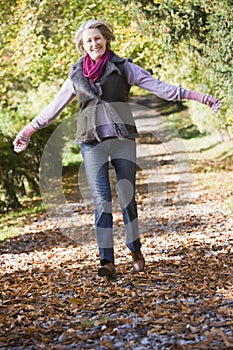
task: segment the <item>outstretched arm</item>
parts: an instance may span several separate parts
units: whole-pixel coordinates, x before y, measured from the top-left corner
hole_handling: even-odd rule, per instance
[[[188,100],[192,100],[208,105],[214,112],[218,112],[221,106],[221,102],[216,98],[206,94],[203,94],[180,87],[165,83],[159,80],[154,78],[149,72],[139,66],[134,64],[130,62],[126,62],[125,66],[129,85],[135,85],[144,89],[159,97],[159,98],[171,101],[187,99]]]
[[[32,121],[21,130],[16,137],[13,143],[14,147],[14,151],[18,153],[26,149],[30,140],[31,135],[38,130],[45,127],[51,123],[61,112],[74,97],[76,96],[74,91],[73,86],[69,78],[64,82],[59,92],[55,97],[51,103],[43,109],[39,115],[35,117]]]

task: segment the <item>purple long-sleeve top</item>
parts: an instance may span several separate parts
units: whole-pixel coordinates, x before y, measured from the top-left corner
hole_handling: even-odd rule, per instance
[[[128,83],[142,88],[162,99],[169,100],[169,101],[185,99],[187,90],[183,88],[165,83],[153,77],[149,72],[132,62],[126,61],[125,64],[125,71]],[[69,77],[65,81],[60,90],[51,103],[44,108],[38,116],[37,116],[30,122],[34,129],[40,129],[45,127],[53,121],[61,112],[76,96],[72,82]],[[105,137],[116,136],[114,128],[109,121],[103,108],[98,110],[97,122],[100,127],[98,132],[101,134],[101,138]]]

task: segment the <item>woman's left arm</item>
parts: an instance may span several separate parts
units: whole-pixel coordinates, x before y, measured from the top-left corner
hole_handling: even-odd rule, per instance
[[[214,112],[218,112],[221,106],[221,103],[218,99],[207,94],[204,94],[186,89],[182,87],[180,87],[165,83],[159,80],[154,78],[149,72],[139,66],[127,61],[125,64],[125,68],[128,81],[129,85],[135,85],[144,89],[150,92],[158,97],[169,101],[182,100],[186,99],[188,100],[192,100],[208,105]]]

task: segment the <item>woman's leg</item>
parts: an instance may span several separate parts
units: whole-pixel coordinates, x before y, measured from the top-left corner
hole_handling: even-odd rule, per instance
[[[108,261],[114,263],[113,239],[112,228],[113,223],[112,214],[112,201],[110,184],[109,180],[108,163],[108,149],[105,147],[104,142],[100,143],[97,142],[89,144],[82,144],[81,147],[82,154],[89,186],[93,197],[95,209],[95,233],[100,255],[101,265],[105,265]]]
[[[135,198],[136,165],[136,145],[135,141],[131,140],[112,140],[111,155],[111,161],[115,169],[116,174],[117,178],[117,182],[120,206],[121,206],[126,232],[126,244],[131,252],[138,252],[141,247],[139,236],[137,205]]]
[[[137,205],[135,198],[136,167],[136,143],[132,140],[115,140],[112,144],[114,145],[111,150],[112,163],[116,172],[118,188],[119,198],[121,207],[126,230],[126,244],[131,252],[133,261],[133,271],[139,272],[144,270],[145,260],[141,252],[141,244],[139,236]]]

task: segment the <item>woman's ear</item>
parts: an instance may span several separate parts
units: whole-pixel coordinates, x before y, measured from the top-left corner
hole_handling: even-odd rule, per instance
[[[84,47],[83,43],[83,41],[81,45],[83,53],[87,54],[86,53],[86,51]]]

